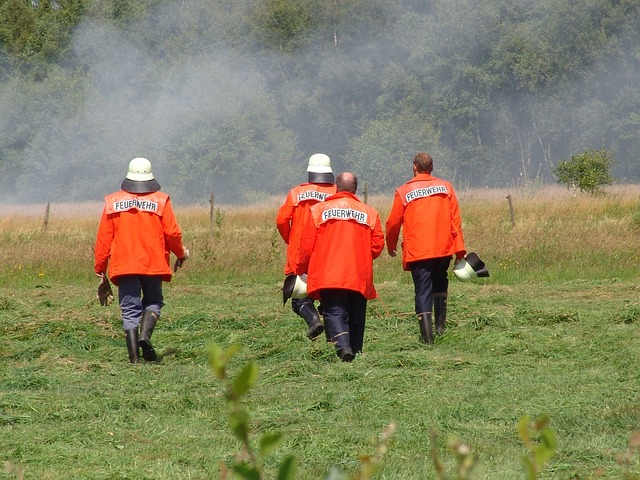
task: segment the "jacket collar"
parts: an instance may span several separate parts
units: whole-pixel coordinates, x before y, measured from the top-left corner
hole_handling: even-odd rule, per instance
[[[343,191],[334,194],[326,199],[325,201],[342,198],[351,198],[359,202],[360,202],[360,200],[356,195],[349,192]]]
[[[420,173],[416,175],[416,176],[409,180],[409,182],[422,181],[436,180],[436,177],[432,176],[431,174],[425,173]]]

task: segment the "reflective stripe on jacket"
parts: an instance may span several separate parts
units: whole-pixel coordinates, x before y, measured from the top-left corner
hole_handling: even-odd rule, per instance
[[[94,269],[96,273],[106,272],[108,267],[108,276],[117,285],[119,276],[135,274],[162,276],[164,281],[170,281],[172,274],[170,266],[170,251],[180,258],[184,256],[181,231],[176,221],[168,195],[158,192],[143,194],[133,194],[121,190],[105,197],[105,202],[97,234],[94,255]]]
[[[450,256],[465,249],[458,201],[451,183],[426,174],[419,174],[396,190],[391,210],[385,224],[387,249],[396,250],[401,227],[403,228],[402,257],[403,269],[409,270],[408,264],[413,261]]]
[[[303,230],[300,242],[299,270],[295,274],[307,273],[307,292],[310,297],[316,299],[320,298],[319,290],[331,288],[352,290],[359,292],[369,300],[378,297],[373,282],[373,260],[380,255],[384,246],[384,235],[378,212],[373,208],[363,203],[354,195],[347,192],[340,192],[321,203],[311,207],[310,216]]]
[[[304,183],[290,190],[283,204],[279,209],[276,220],[276,226],[281,236],[287,245],[287,256],[284,271],[286,275],[293,273],[298,269],[296,264],[298,256],[300,237],[302,229],[308,219],[311,206],[323,201],[330,196],[336,193],[336,186],[332,184],[324,184]]]

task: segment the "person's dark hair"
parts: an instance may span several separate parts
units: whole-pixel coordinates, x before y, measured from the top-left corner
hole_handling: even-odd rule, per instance
[[[345,191],[350,193],[355,194],[357,190],[357,177],[350,172],[341,172],[336,178],[336,183],[337,191],[340,192]]]
[[[416,154],[413,161],[413,165],[415,165],[418,173],[431,173],[433,169],[433,159],[428,153],[424,152],[419,152],[421,153]]]

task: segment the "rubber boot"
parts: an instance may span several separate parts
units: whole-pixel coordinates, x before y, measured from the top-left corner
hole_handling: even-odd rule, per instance
[[[336,352],[339,358],[344,362],[351,362],[354,358],[355,355],[350,347],[345,347],[341,349],[340,349]]]
[[[143,358],[147,361],[156,361],[157,357],[156,353],[152,345],[150,340],[158,317],[152,312],[148,310],[145,310],[140,323],[140,333],[139,346],[141,346]]]
[[[321,334],[324,330],[324,326],[320,320],[320,316],[317,310],[313,305],[305,304],[300,309],[299,314],[305,321],[308,326],[307,337],[312,340]]]
[[[447,293],[445,292],[434,294],[434,313],[436,330],[436,334],[440,335],[444,334],[445,330],[446,319],[447,309]]]
[[[423,343],[428,344],[433,344],[434,340],[432,320],[432,313],[424,313],[418,314],[419,323],[421,334],[421,339]]]
[[[336,351],[336,355],[344,362],[350,362],[354,359],[355,355],[350,345],[350,339],[348,331],[343,331],[331,337],[331,342],[334,346]]]
[[[132,364],[137,364],[140,362],[139,358],[138,335],[138,328],[125,331],[126,338],[126,342],[128,353],[129,359]]]

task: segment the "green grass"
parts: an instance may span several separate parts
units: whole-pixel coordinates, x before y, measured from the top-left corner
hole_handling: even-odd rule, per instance
[[[224,390],[207,364],[207,344],[242,344],[243,350],[230,361],[232,376],[248,359],[258,362],[259,379],[245,399],[255,439],[264,432],[281,431],[285,441],[265,465],[271,479],[279,462],[291,453],[299,460],[298,479],[321,479],[333,467],[355,473],[360,455],[373,454],[376,438],[391,421],[398,424],[377,479],[424,479],[436,477],[430,455],[430,432],[438,431],[438,450],[450,468],[455,464],[445,442],[454,435],[470,446],[484,467],[478,478],[511,480],[525,477],[521,457],[527,453],[515,429],[520,417],[549,414],[559,449],[543,471],[540,479],[584,479],[591,478],[616,479],[640,477],[640,459],[637,454],[628,465],[618,465],[617,456],[626,451],[633,432],[640,430],[640,302],[636,261],[627,254],[638,247],[638,240],[628,235],[635,209],[616,209],[606,202],[623,203],[618,199],[597,199],[589,207],[612,217],[588,224],[582,206],[562,225],[548,202],[539,207],[522,204],[519,225],[499,230],[504,205],[485,200],[483,221],[468,221],[467,244],[488,262],[492,277],[480,283],[464,284],[451,279],[448,332],[431,347],[420,344],[410,275],[385,253],[375,265],[379,299],[369,303],[364,353],[348,365],[339,361],[329,343],[307,340],[304,322],[281,303],[283,245],[274,240],[273,207],[252,215],[231,209],[211,239],[205,213],[178,212],[193,257],[165,289],[166,305],[153,338],[162,359],[158,364],[129,365],[117,306],[101,307],[95,298],[97,281],[91,272],[91,245],[98,219],[74,222],[73,235],[65,236],[65,228],[43,233],[0,224],[0,460],[22,470],[25,479],[220,479],[220,462],[230,463],[240,448],[229,428]],[[547,253],[533,260],[531,248],[540,232],[532,226],[534,217],[546,221]],[[628,224],[629,231],[611,232],[613,237],[597,241],[587,234],[607,223]],[[475,219],[476,202],[470,197],[462,207]],[[556,252],[568,242],[573,239],[573,250]],[[17,473],[0,472],[0,478],[17,478]],[[596,249],[602,244],[615,247],[605,252]],[[585,260],[576,266],[564,258]]]
[[[302,321],[278,301],[278,283],[189,284],[187,270],[166,289],[167,305],[154,337],[162,362],[135,367],[128,364],[117,309],[91,302],[94,284],[57,286],[45,289],[0,289],[1,360],[0,389],[0,445],[4,460],[24,468],[25,478],[218,478],[218,462],[231,460],[238,447],[228,428],[222,387],[207,366],[206,345],[212,341],[245,346],[230,369],[251,358],[259,362],[259,380],[246,399],[255,434],[275,430],[285,433],[285,442],[273,459],[274,464],[289,452],[300,460],[299,478],[322,478],[332,465],[350,472],[357,469],[359,455],[373,452],[375,437],[393,420],[398,426],[379,478],[434,478],[429,455],[429,433],[435,428],[440,434],[442,455],[452,463],[444,448],[445,437],[455,434],[471,446],[480,458],[488,479],[524,478],[520,458],[525,452],[514,427],[521,416],[548,413],[560,443],[558,451],[541,478],[586,478],[600,466],[606,470],[602,478],[623,478],[615,455],[625,451],[632,432],[640,425],[640,377],[637,339],[640,327],[637,303],[626,300],[636,291],[634,283],[589,281],[519,286],[451,284],[449,333],[431,348],[418,343],[418,328],[411,312],[411,288],[405,281],[380,285],[381,300],[370,303],[364,354],[350,364],[340,363],[328,343],[307,341]],[[637,463],[629,468],[638,475],[640,467]]]

